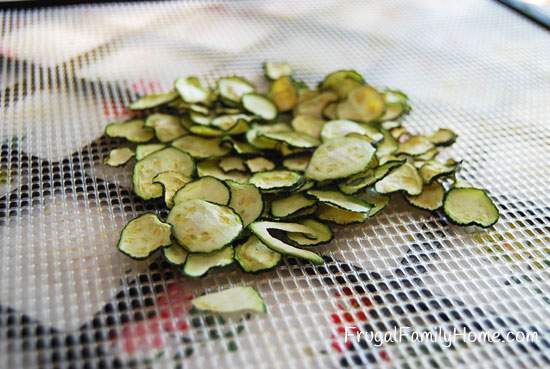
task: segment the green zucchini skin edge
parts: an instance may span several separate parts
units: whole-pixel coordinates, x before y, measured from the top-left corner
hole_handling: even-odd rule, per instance
[[[306,245],[302,245],[288,238],[289,243],[297,247],[307,248],[320,246],[323,245],[327,244],[334,240],[335,236],[333,231],[327,226],[329,229],[331,235],[330,239],[314,244]],[[325,225],[327,225],[324,223],[332,223],[324,220],[316,219],[315,220],[317,221]]]
[[[165,247],[171,246],[172,242],[169,242],[171,243],[165,245],[161,245],[156,249],[151,252],[146,256],[142,257],[137,257],[133,256],[122,250],[121,250],[119,246],[122,239],[122,236],[124,231],[130,222],[142,216],[149,214],[156,216],[158,218],[157,214],[153,212],[145,212],[129,220],[125,226],[124,226],[120,232],[119,239],[118,239],[116,247],[118,251],[131,258],[135,260],[144,260],[148,258],[155,253]],[[160,221],[163,223],[165,222]]]
[[[193,253],[189,252],[189,254],[186,259],[185,263],[179,266],[181,269],[181,273],[183,276],[195,279],[200,279],[205,277],[213,270],[221,269],[222,268],[226,267],[230,267],[235,264],[235,252],[234,248],[231,243],[218,250],[217,250],[213,252],[217,252],[223,250],[223,249],[228,247],[232,249],[232,262],[228,264],[219,266],[214,266],[207,269],[203,274],[199,275],[190,275],[186,273],[184,268],[188,261],[190,256],[193,254],[209,254],[207,253]]]
[[[236,245],[234,245],[234,259],[240,270],[241,270],[245,273],[252,274],[256,274],[256,275],[272,271],[280,265],[283,260],[285,256],[284,254],[280,254],[281,256],[276,264],[269,268],[261,269],[262,270],[252,271],[246,270],[239,260],[239,258],[238,258],[235,250],[237,246],[241,244],[246,242],[249,238],[244,238]]]
[[[486,229],[491,227],[497,223],[500,218],[500,212],[492,200],[490,199],[496,211],[497,215],[495,221],[488,225],[482,225],[474,221],[466,223],[461,222],[453,218],[447,211],[445,204],[446,200],[448,196],[452,191],[452,190],[446,193],[443,200],[443,205],[441,208],[446,217],[449,222],[456,225],[465,227],[468,226],[477,226]],[[487,194],[488,191],[480,188],[470,187],[485,192],[486,196],[489,197]]]

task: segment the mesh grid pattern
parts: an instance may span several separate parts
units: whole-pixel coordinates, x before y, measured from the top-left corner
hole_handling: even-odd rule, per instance
[[[550,52],[547,32],[490,1],[469,1],[442,4],[438,1],[309,1],[163,2],[6,11],[0,12],[0,168],[10,174],[8,183],[0,184],[0,368],[173,368],[188,367],[295,368],[384,367],[407,368],[549,368],[550,290],[548,280],[550,233],[550,166],[548,120],[550,113]],[[168,89],[176,77],[196,73],[211,83],[222,74],[240,74],[261,85],[261,61],[283,59],[293,64],[299,77],[312,84],[336,68],[356,68],[374,85],[400,88],[410,95],[414,109],[404,122],[409,129],[424,133],[449,126],[461,136],[448,154],[466,160],[462,172],[465,180],[488,189],[503,215],[496,226],[488,230],[451,226],[442,216],[411,209],[399,198],[369,222],[339,229],[334,241],[320,249],[328,263],[319,267],[288,257],[277,270],[248,276],[235,268],[214,272],[199,280],[189,280],[160,261],[135,262],[117,252],[114,245],[125,222],[145,211],[163,211],[160,202],[144,202],[131,193],[129,168],[108,168],[101,161],[118,144],[101,136],[106,123],[128,116],[123,107],[138,95]],[[469,331],[539,332],[539,340],[531,343],[458,343],[448,348],[439,343],[402,342],[373,345],[343,343],[342,326],[354,324],[366,331],[385,331],[393,327],[413,327],[417,329],[466,327]],[[268,302],[268,315],[225,320],[188,311],[192,295],[242,284],[255,286]]]

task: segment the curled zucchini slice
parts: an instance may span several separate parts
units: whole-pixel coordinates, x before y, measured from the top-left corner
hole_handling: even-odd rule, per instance
[[[438,182],[434,182],[424,186],[421,195],[411,196],[407,195],[406,198],[409,203],[414,206],[425,210],[434,211],[438,209],[443,205],[443,201],[445,193],[443,186]]]
[[[407,95],[400,91],[394,90],[387,90],[383,92],[383,97],[386,105],[386,109],[383,116],[379,119],[384,122],[387,121],[395,120],[411,110],[411,108],[409,104]]]
[[[248,168],[249,172],[255,173],[265,171],[270,171],[274,169],[275,169],[275,163],[265,158],[261,157],[256,157],[258,158],[254,158],[246,160],[245,163]]]
[[[294,215],[300,211],[311,206],[315,205],[316,201],[305,197],[302,193],[294,193],[292,195],[278,199],[272,201],[271,206],[271,215],[276,218],[283,218],[290,217]]]
[[[432,183],[435,179],[451,175],[456,172],[459,163],[451,159],[446,162],[442,163],[436,160],[432,160],[428,161],[421,167],[419,171],[421,176],[425,183]]]
[[[212,120],[210,124],[215,127],[227,133],[233,133],[240,134],[245,132],[249,129],[248,123],[252,121],[252,117],[245,114],[232,114],[230,115],[224,115],[217,117]]]
[[[230,192],[228,186],[223,182],[216,178],[207,176],[187,183],[176,192],[173,198],[174,206],[190,200],[195,199],[203,200],[220,205],[227,205],[230,200]]]
[[[199,177],[203,177],[210,176],[218,179],[223,181],[228,180],[235,181],[241,183],[247,183],[249,179],[249,175],[245,173],[239,171],[235,171],[225,172],[219,167],[219,160],[203,160],[197,164],[197,173]]]
[[[147,142],[154,138],[155,134],[153,129],[145,126],[145,122],[140,119],[135,119],[124,122],[116,123],[111,123],[106,126],[105,131],[106,136],[113,138],[124,138],[131,142],[138,143],[142,143]]]
[[[175,116],[166,114],[156,113],[149,116],[146,121],[145,125],[154,129],[157,139],[161,142],[170,142],[182,136],[187,133],[187,130],[182,126],[179,118]]]
[[[320,88],[333,90],[337,93],[339,98],[346,98],[351,90],[355,88],[365,84],[365,80],[361,74],[354,70],[337,70],[327,75],[324,79],[319,85]]]
[[[247,169],[245,165],[245,163],[243,159],[237,156],[228,156],[230,157],[225,157],[221,159],[219,163],[219,167],[226,173],[234,170],[239,171],[245,172]]]
[[[133,179],[133,191],[140,197],[145,200],[156,198],[162,196],[162,186],[157,183],[153,183],[153,178],[160,173],[170,171],[178,172],[187,177],[191,177],[194,171],[194,161],[188,154],[175,148],[168,147],[148,155],[144,158],[136,163],[134,167],[132,181]]]
[[[372,188],[370,188],[365,191],[357,195],[356,196],[362,200],[372,205],[372,207],[369,213],[369,217],[372,217],[386,207],[390,200],[390,196],[378,193]]]
[[[320,204],[318,208],[317,215],[319,219],[334,223],[340,225],[344,225],[357,223],[364,222],[370,215],[366,213],[359,213],[346,210],[326,204]]]
[[[172,225],[172,233],[180,245],[190,252],[207,253],[221,249],[237,238],[243,227],[240,217],[229,207],[214,204],[203,200],[193,199],[181,203],[174,206],[168,215],[167,222]]]
[[[290,65],[286,62],[263,62],[263,68],[265,77],[273,81],[285,76],[290,76],[292,73],[292,69]]]
[[[192,304],[196,309],[216,313],[225,314],[251,311],[260,312],[266,312],[265,302],[258,293],[258,292],[251,287],[235,287],[218,292],[205,295],[193,299]]]
[[[295,107],[298,102],[298,94],[295,86],[292,81],[289,77],[282,77],[273,82],[271,86],[269,95],[271,99],[277,108],[278,112],[286,112],[291,110]]]
[[[249,182],[255,185],[259,189],[264,192],[277,192],[283,190],[291,190],[300,187],[304,181],[304,177],[300,174],[296,172],[285,170],[273,170],[271,171],[267,171],[255,173],[249,180]]]
[[[261,193],[253,184],[246,184],[230,181],[226,181],[230,188],[230,199],[229,206],[237,212],[241,218],[243,225],[247,226],[258,218],[259,218],[263,211],[264,205]]]
[[[146,95],[131,103],[128,107],[132,110],[142,110],[154,108],[164,105],[172,101],[178,97],[178,93],[175,91],[170,91],[166,93],[162,93]]]
[[[205,276],[210,269],[226,266],[233,263],[234,251],[233,246],[227,246],[220,250],[207,253],[190,253],[188,256],[182,271],[184,275],[195,278]]]
[[[251,235],[246,241],[235,248],[235,259],[240,265],[245,272],[255,272],[272,269],[279,263],[282,257],[280,253],[272,250],[263,243],[255,236]]]
[[[448,146],[452,144],[456,141],[457,135],[454,131],[445,128],[441,128],[426,138],[433,144],[437,146]]]
[[[261,136],[266,133],[273,132],[282,132],[291,130],[287,124],[283,123],[275,123],[277,124],[261,125],[253,125],[251,129],[246,133],[246,138],[249,144],[257,148],[262,149],[275,149],[279,144],[278,142]]]
[[[325,224],[315,220],[311,219],[307,219],[298,223],[305,225],[310,228],[313,232],[312,234],[294,233],[288,233],[287,237],[298,245],[301,246],[315,246],[330,242],[334,236],[330,228]]]
[[[244,108],[249,112],[256,115],[265,120],[269,121],[275,119],[277,115],[277,108],[273,102],[265,96],[255,93],[249,93],[242,96],[242,104]]]
[[[405,154],[413,156],[417,156],[425,153],[430,150],[434,148],[434,146],[426,137],[422,136],[411,136],[407,141],[400,143],[398,149],[397,154]]]
[[[111,150],[108,156],[104,159],[104,163],[109,166],[116,167],[121,166],[125,164],[133,157],[134,157],[135,153],[132,149],[125,147],[121,148],[118,148]]]
[[[381,117],[385,110],[385,104],[382,96],[373,86],[361,86],[355,88],[349,92],[347,99],[339,103],[337,107],[337,115],[339,119],[343,119],[364,122],[371,122]]]
[[[287,169],[294,171],[304,172],[306,169],[309,163],[311,156],[307,154],[305,155],[299,155],[287,158],[283,160],[283,166]]]
[[[397,161],[390,161],[379,166],[375,168],[371,168],[366,171],[350,177],[346,180],[338,185],[339,190],[346,194],[353,194],[359,191],[364,188],[369,186],[375,183],[385,177],[390,171],[392,169],[403,164],[405,160],[399,160]]]
[[[211,158],[225,156],[230,152],[231,149],[221,144],[221,140],[218,138],[208,138],[192,135],[186,135],[172,142],[172,146],[182,151],[186,152],[193,157],[199,159]]]
[[[319,93],[315,92],[308,96],[303,95],[295,109],[294,113],[296,117],[300,115],[315,117],[316,118],[322,118],[323,112],[328,105],[338,100],[338,96],[332,92],[328,91]]]
[[[375,148],[366,140],[358,137],[340,137],[325,142],[317,148],[313,154],[305,173],[306,177],[317,181],[321,181],[344,178],[362,172],[369,164],[375,152]]]
[[[314,231],[308,227],[301,224],[291,223],[286,223],[262,221],[250,224],[249,228],[263,243],[273,250],[282,254],[294,256],[294,257],[306,259],[316,264],[320,264],[324,263],[323,258],[317,254],[310,251],[297,248],[286,243],[272,236],[269,232],[269,230],[278,230],[286,232],[299,233],[304,233],[313,236],[315,235]]]
[[[384,136],[380,131],[376,129],[366,125],[362,125],[352,121],[348,120],[334,120],[328,122],[324,125],[321,133],[321,137],[324,142],[334,138],[346,136],[352,133],[354,133],[365,136],[369,138],[371,142],[378,142],[383,140]]]
[[[155,251],[160,248],[171,244],[170,233],[170,225],[162,222],[155,214],[148,213],[131,220],[124,228],[121,233],[117,246],[118,250],[134,259],[145,259]]]
[[[175,88],[178,92],[183,100],[184,102],[192,104],[199,103],[208,104],[211,92],[208,88],[203,86],[198,78],[194,76],[190,76],[188,77],[180,78],[175,81]]]
[[[419,195],[422,191],[423,181],[416,168],[411,163],[405,163],[392,171],[375,184],[375,190],[380,193],[385,194],[399,191],[403,191],[410,195]]]
[[[484,190],[470,187],[468,188],[452,188],[445,197],[443,204],[443,209],[447,217],[453,222],[460,225],[478,225],[482,227],[489,227],[495,224],[499,218],[499,211],[493,202]]]
[[[267,132],[260,135],[264,137],[276,141],[285,143],[290,146],[296,148],[312,148],[317,147],[321,142],[317,139],[304,133],[293,131],[285,131],[283,132]]]
[[[136,161],[137,160],[141,160],[146,156],[152,153],[163,149],[166,148],[166,144],[140,144],[142,145],[137,145],[135,152]]]
[[[166,205],[169,209],[173,207],[174,203],[173,199],[176,192],[186,184],[191,181],[191,178],[181,173],[173,171],[168,171],[157,174],[153,179],[153,183],[157,183],[162,185],[164,194],[164,200]]]
[[[242,142],[230,137],[226,137],[222,139],[222,143],[224,146],[229,147],[238,154],[243,155],[249,155],[257,153],[259,150],[255,147],[251,145],[248,143]]]
[[[389,131],[382,129],[381,132],[383,136],[382,141],[378,143],[377,148],[376,154],[378,158],[394,154],[398,149],[398,144]]]
[[[222,77],[217,82],[217,88],[221,98],[224,103],[231,105],[236,105],[240,103],[243,95],[254,92],[254,86],[245,79],[241,77]]]
[[[291,123],[292,127],[296,132],[300,132],[306,134],[311,137],[318,139],[321,137],[321,132],[325,123],[326,122],[322,119],[306,115],[299,115],[293,118]]]
[[[179,266],[184,264],[186,260],[189,253],[182,247],[176,243],[172,243],[169,247],[162,248],[164,258],[169,263],[173,265]]]
[[[337,191],[310,190],[307,194],[316,198],[319,202],[340,208],[344,210],[361,213],[369,213],[372,207],[372,205],[360,199],[342,193]]]

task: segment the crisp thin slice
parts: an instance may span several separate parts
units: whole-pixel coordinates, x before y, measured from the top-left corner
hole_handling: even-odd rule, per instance
[[[244,114],[229,114],[219,116],[213,119],[210,124],[215,127],[223,131],[236,132],[242,130],[242,127],[246,127],[245,132],[248,128],[248,123],[252,121],[254,117]]]
[[[190,253],[182,270],[183,274],[190,277],[201,277],[207,274],[208,271],[212,269],[229,265],[233,263],[234,251],[233,246],[227,246],[220,250],[207,253]]]
[[[364,188],[369,186],[375,183],[385,177],[390,171],[392,169],[403,164],[406,161],[402,160],[397,160],[395,161],[390,161],[381,165],[377,167],[368,169],[366,171],[350,177],[338,186],[339,190],[346,194],[353,194],[359,191]]]
[[[395,120],[411,110],[411,108],[409,104],[407,95],[400,91],[394,90],[387,90],[383,92],[383,96],[386,106],[384,114],[380,119],[382,122]]]
[[[164,200],[166,205],[169,209],[173,207],[174,203],[174,196],[177,191],[189,182],[191,181],[191,178],[181,173],[174,171],[168,171],[157,174],[153,179],[153,183],[158,183],[162,185],[164,194]]]
[[[422,136],[411,136],[408,140],[399,144],[397,154],[405,154],[413,156],[421,155],[434,148],[434,146],[426,137]]]
[[[255,185],[244,183],[240,183],[228,180],[227,183],[230,188],[230,199],[229,206],[236,211],[239,215],[245,227],[260,217],[264,208],[264,204],[261,193]]]
[[[217,313],[234,313],[250,311],[262,312],[266,312],[266,306],[264,301],[258,293],[258,292],[251,287],[236,287],[201,296],[193,299],[192,304],[196,309],[206,311]]]
[[[454,159],[450,159],[443,163],[436,160],[429,160],[420,168],[419,172],[421,176],[425,183],[432,183],[435,179],[451,175],[456,172],[457,168],[460,163],[453,160]]]
[[[322,203],[331,205],[345,210],[362,213],[369,213],[372,207],[372,205],[362,200],[349,195],[347,195],[337,191],[309,190],[307,194],[315,198]]]
[[[304,133],[293,131],[286,131],[284,132],[267,132],[260,135],[264,137],[276,141],[285,143],[290,146],[296,148],[312,148],[317,147],[321,142],[317,139]]]
[[[207,114],[203,114],[202,112],[191,111],[189,115],[189,118],[192,123],[203,126],[209,126],[213,120],[214,116],[208,112]]]
[[[146,95],[133,102],[128,107],[133,110],[142,110],[149,109],[161,106],[168,103],[172,101],[178,97],[178,93],[175,91],[170,91],[166,93],[159,93]]]
[[[110,151],[109,155],[105,158],[104,163],[109,166],[116,167],[121,166],[127,163],[135,154],[133,150],[127,147],[123,147],[121,148],[117,148]]]
[[[258,239],[255,235],[251,235],[246,241],[235,248],[235,259],[240,265],[245,272],[255,272],[272,269],[280,262],[282,255],[268,247]]]
[[[232,105],[235,105],[241,102],[241,99],[243,95],[254,92],[254,86],[249,82],[245,79],[241,77],[222,77],[217,82],[217,88],[221,98],[224,103]]]
[[[406,196],[407,201],[412,205],[421,209],[433,211],[439,209],[443,205],[443,201],[445,193],[443,186],[438,182],[434,182],[424,186],[421,194],[416,196]]]
[[[230,137],[224,137],[222,140],[222,144],[225,146],[229,147],[234,150],[237,154],[244,155],[251,155],[259,152],[259,150],[255,147],[246,142],[242,142]]]
[[[193,199],[199,199],[222,205],[227,205],[230,200],[230,194],[229,187],[222,181],[214,177],[206,176],[187,183],[176,192],[173,198],[174,206]]]
[[[186,260],[189,253],[182,247],[176,243],[172,243],[169,247],[166,247],[162,249],[165,260],[169,263],[173,265],[179,266],[184,264]]]
[[[358,137],[339,137],[327,141],[318,147],[313,154],[305,173],[307,178],[320,181],[343,178],[353,175],[365,170],[372,158],[375,152],[375,148],[366,140]]]
[[[218,250],[229,244],[238,237],[243,227],[240,217],[230,207],[215,204],[199,199],[193,199],[178,204],[173,207],[168,215],[167,222],[172,225],[172,233],[178,243],[191,252],[195,252],[206,253]]]
[[[443,209],[448,218],[453,222],[463,226],[470,225],[478,225],[482,227],[489,227],[495,224],[499,218],[499,211],[491,199],[487,194],[485,190],[471,187],[467,188],[452,188],[445,197],[443,205]]]
[[[301,193],[294,193],[292,195],[274,200],[272,201],[271,206],[271,215],[276,218],[282,218],[289,217],[294,215],[301,210],[315,205],[316,201],[312,199],[306,197]]]
[[[291,123],[292,127],[295,131],[307,134],[307,135],[317,139],[321,138],[321,132],[325,123],[323,119],[312,116],[306,115],[298,115],[293,118]]]
[[[381,194],[377,192],[372,188],[368,188],[367,190],[356,195],[359,198],[368,203],[372,205],[372,207],[369,213],[369,217],[372,217],[386,207],[390,200],[390,196],[388,195]]]
[[[265,77],[273,81],[285,76],[290,76],[292,73],[292,69],[290,65],[286,62],[263,62],[263,68]]]
[[[287,77],[281,77],[273,82],[270,89],[269,94],[271,99],[277,108],[278,112],[286,112],[291,110],[295,107],[299,100],[298,96],[298,92],[291,78]]]
[[[440,128],[432,134],[427,136],[427,139],[432,143],[437,146],[448,146],[454,143],[458,137],[456,133],[450,129],[444,128]]]
[[[239,171],[243,171],[243,172],[247,170],[245,163],[243,159],[237,156],[228,156],[230,157],[225,157],[221,159],[219,163],[219,167],[226,173],[234,170]]]
[[[337,107],[337,115],[339,119],[344,119],[362,122],[371,122],[381,117],[385,110],[385,104],[382,96],[373,86],[361,86],[355,88],[349,92],[347,99],[339,103]]]
[[[285,170],[274,170],[270,171],[266,171],[255,173],[248,181],[264,192],[277,192],[283,190],[291,190],[297,188],[303,184],[304,178],[301,174],[293,171]]]
[[[308,154],[304,155],[299,155],[287,158],[283,160],[283,166],[287,169],[295,171],[304,172],[306,169],[309,163],[311,156]]]
[[[160,142],[170,142],[182,136],[187,133],[187,130],[182,126],[179,118],[173,115],[158,113],[156,113],[149,116],[146,121],[146,126],[151,127],[155,130],[155,134],[157,138]]]
[[[131,220],[124,228],[121,233],[117,246],[120,251],[134,259],[144,259],[160,248],[171,244],[170,233],[170,225],[162,222],[155,214],[147,213]]]
[[[253,125],[250,130],[246,133],[246,138],[249,144],[257,148],[262,149],[275,149],[279,144],[279,142],[263,137],[263,134],[271,132],[279,132],[290,131],[291,129],[287,124],[283,123],[274,123],[276,124],[262,125]]]
[[[202,103],[206,104],[209,100],[211,92],[208,88],[203,86],[198,78],[194,76],[180,78],[175,81],[175,87],[178,92],[183,100],[188,103],[193,104],[198,103]]]
[[[431,160],[435,158],[439,152],[439,149],[436,147],[433,148],[420,155],[414,157],[414,160],[417,161],[426,161]]]
[[[391,155],[396,152],[398,148],[398,144],[395,138],[394,139],[390,132],[384,129],[379,130],[383,136],[383,140],[377,144],[377,149],[376,154],[378,158],[386,156]]]
[[[250,172],[254,173],[273,170],[275,167],[275,163],[265,158],[261,157],[256,157],[258,158],[254,158],[246,160],[245,163],[248,168]]]
[[[318,206],[317,217],[322,220],[341,225],[353,224],[363,222],[369,217],[369,213],[359,213],[346,210],[333,206],[326,204],[321,204]]]
[[[353,89],[357,87],[365,84],[365,80],[361,74],[354,70],[337,70],[327,75],[324,79],[319,85],[320,88],[325,89],[330,89],[336,92],[340,98],[344,98],[348,96],[349,92]]]
[[[295,109],[294,114],[296,116],[302,115],[309,116],[317,118],[322,118],[326,106],[338,100],[338,96],[329,90],[324,92],[314,92],[309,96],[305,96],[303,95]]]
[[[330,228],[325,224],[321,222],[311,219],[307,219],[300,222],[299,223],[304,225],[311,229],[314,232],[312,234],[294,233],[288,233],[287,237],[298,245],[301,246],[315,246],[326,243],[330,242],[334,236]]]
[[[208,138],[192,135],[186,135],[172,142],[172,146],[173,146],[180,150],[188,153],[193,157],[199,159],[211,158],[225,156],[230,152],[231,149],[221,144],[223,142],[218,138]]]
[[[256,115],[265,120],[269,121],[275,119],[277,115],[277,108],[271,100],[265,96],[255,93],[249,93],[242,96],[242,104],[244,108],[249,112]]]
[[[315,234],[313,230],[308,227],[301,224],[276,222],[261,221],[250,224],[249,228],[259,239],[271,249],[280,253],[308,260],[316,264],[320,264],[324,263],[323,258],[317,254],[310,251],[297,248],[286,243],[272,236],[269,232],[269,230],[276,230],[295,233],[305,233],[313,236]]]
[[[136,146],[135,154],[136,160],[141,160],[148,155],[154,152],[159,151],[167,147],[166,146],[165,144],[142,144]]]
[[[247,183],[250,177],[248,174],[239,171],[235,171],[225,172],[219,167],[219,160],[203,160],[197,164],[197,173],[199,177],[211,176],[224,181],[227,180],[232,180],[241,183]]]
[[[419,195],[422,191],[423,181],[416,168],[411,163],[405,163],[392,171],[375,184],[375,190],[380,193],[390,193],[399,191],[403,191],[410,195]]]
[[[140,143],[147,142],[154,138],[155,134],[153,129],[145,126],[145,122],[140,119],[135,119],[124,122],[111,123],[106,126],[105,131],[106,136],[113,138],[124,138],[131,142]]]
[[[194,171],[194,161],[188,154],[175,148],[169,147],[148,155],[144,158],[136,163],[134,167],[132,180],[134,192],[140,197],[145,200],[156,198],[162,196],[162,186],[157,183],[153,183],[153,178],[160,173],[170,171],[174,171],[180,173],[185,176],[190,177]]]
[[[384,137],[382,133],[377,129],[371,127],[367,125],[357,123],[353,121],[349,120],[333,120],[326,123],[323,127],[321,133],[321,137],[324,142],[334,138],[346,136],[352,133],[354,133],[368,137],[372,142],[377,142],[381,141]]]

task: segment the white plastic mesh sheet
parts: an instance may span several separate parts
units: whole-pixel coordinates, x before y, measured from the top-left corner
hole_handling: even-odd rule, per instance
[[[550,262],[550,133],[550,44],[548,32],[491,1],[306,1],[206,1],[131,3],[0,11],[0,119],[1,169],[9,174],[9,181],[0,185],[0,368],[336,368],[355,367],[434,368],[550,368],[550,288],[548,282]],[[502,214],[499,224],[488,230],[452,226],[442,216],[411,209],[399,199],[368,223],[339,229],[335,240],[319,250],[326,256],[326,265],[316,267],[288,257],[275,271],[249,276],[234,268],[215,271],[199,281],[185,278],[159,260],[135,262],[117,252],[114,245],[123,224],[144,211],[161,211],[159,203],[142,201],[131,193],[128,169],[104,167],[102,160],[116,143],[101,136],[106,123],[127,117],[123,106],[140,94],[168,89],[175,77],[194,73],[211,82],[223,74],[238,74],[259,82],[263,60],[287,60],[305,82],[313,84],[328,72],[340,68],[357,68],[373,85],[399,88],[409,93],[414,111],[404,120],[408,129],[422,133],[449,126],[461,136],[448,154],[465,160],[462,173],[469,182],[488,189]],[[191,297],[235,285],[253,285],[266,298],[269,314],[227,320],[190,312]],[[475,332],[497,332],[517,342],[418,342],[409,337],[398,342],[345,344],[343,331],[351,324],[366,332],[384,332],[396,327],[419,331],[440,328],[450,333],[454,328]],[[536,331],[537,340],[519,342],[522,334]]]

